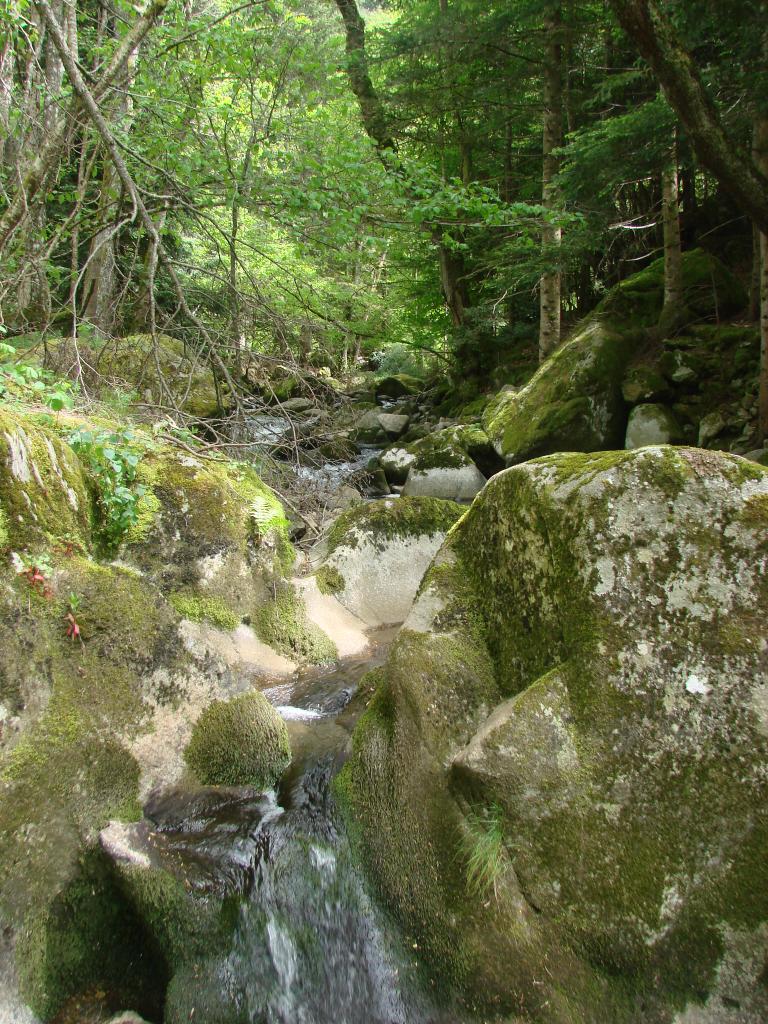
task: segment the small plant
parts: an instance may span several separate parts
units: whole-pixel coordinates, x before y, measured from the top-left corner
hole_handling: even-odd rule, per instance
[[[501,807],[494,805],[483,814],[472,814],[467,821],[468,831],[462,842],[463,852],[466,862],[466,878],[468,890],[474,895],[485,899],[491,889],[496,897],[496,885],[503,866],[504,845]]]
[[[102,537],[107,547],[112,548],[118,546],[128,529],[137,522],[137,503],[147,490],[143,485],[136,483],[136,470],[141,457],[130,445],[136,445],[136,435],[131,431],[114,432],[78,429],[69,436],[69,444],[88,465],[96,480],[102,519]]]
[[[4,396],[13,391],[17,397],[41,402],[58,414],[61,410],[72,408],[74,404],[73,392],[75,385],[70,381],[56,378],[50,371],[22,362],[14,361],[17,354],[15,347],[5,342],[0,342],[0,359],[4,360],[0,365],[0,394]]]
[[[52,570],[50,560],[47,555],[42,554],[33,556],[22,556],[19,574],[26,578],[31,588],[46,599],[50,599],[53,593],[50,581]]]
[[[81,604],[81,598],[73,592],[70,592],[68,603],[68,608],[65,616],[65,620],[67,624],[66,631],[66,637],[72,640],[78,639],[84,647],[84,642],[81,633],[81,628],[76,618],[77,612]]]

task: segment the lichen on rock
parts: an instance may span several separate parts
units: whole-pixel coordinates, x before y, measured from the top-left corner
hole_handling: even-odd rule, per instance
[[[450,535],[429,572],[354,737],[354,752],[338,785],[363,853],[386,900],[429,958],[471,1000],[546,1020],[659,1020],[715,995],[736,935],[752,935],[766,956],[766,803],[768,648],[763,630],[768,601],[766,534],[752,514],[768,496],[768,473],[746,460],[697,450],[653,447],[627,452],[554,455],[518,466],[494,478]],[[481,903],[460,869],[465,830],[478,815],[497,814],[502,843],[494,898]],[[750,1024],[761,1021],[757,974],[749,982]],[[541,961],[558,964],[551,979],[540,975]]]

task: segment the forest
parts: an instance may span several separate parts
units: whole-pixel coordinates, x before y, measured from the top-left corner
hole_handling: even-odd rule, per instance
[[[748,0],[0,0],[0,1024],[765,1024],[768,1009],[768,4]]]

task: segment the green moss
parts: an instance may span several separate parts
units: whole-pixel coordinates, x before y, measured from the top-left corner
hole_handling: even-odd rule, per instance
[[[231,935],[233,920],[230,905],[219,900],[199,897],[189,892],[183,881],[166,871],[154,868],[148,869],[129,865],[119,869],[119,882],[126,899],[143,924],[165,962],[169,974],[183,965],[193,963],[201,964],[210,956],[223,949]]]
[[[768,529],[768,495],[763,494],[753,496],[747,500],[742,517],[742,519],[745,524],[754,528],[764,529]]]
[[[232,462],[194,459],[169,447],[146,454],[140,465],[139,479],[149,490],[141,507],[139,528],[129,539],[129,552],[144,568],[158,570],[168,559],[168,548],[174,546],[176,560],[188,565],[200,558],[227,549],[237,552],[245,559],[254,553],[264,565],[282,574],[288,572],[296,556],[288,536],[289,524],[278,498],[261,480],[253,467]]]
[[[324,565],[317,570],[316,579],[318,588],[322,594],[329,595],[337,594],[344,590],[346,584],[343,576],[335,567]]]
[[[639,335],[615,330],[595,318],[585,322],[564,345],[542,365],[525,388],[518,392],[503,391],[487,406],[482,425],[498,450],[507,458],[517,462],[554,451],[584,451],[622,446],[626,424],[620,384],[626,367],[640,340]]]
[[[386,499],[356,506],[343,512],[334,522],[327,536],[329,554],[342,544],[353,546],[357,543],[355,535],[365,535],[375,543],[378,539],[382,544],[394,538],[423,535],[433,536],[437,533],[446,532],[460,519],[466,509],[454,502],[441,499],[417,497],[402,497],[396,500]]]
[[[11,413],[8,409],[0,411],[0,505],[5,517],[6,544],[19,550],[44,548],[64,537],[76,540],[85,550],[90,546],[92,501],[87,490],[81,466],[73,452],[52,432],[42,429],[21,412]]]
[[[165,980],[157,955],[147,944],[147,936],[140,922],[124,899],[106,859],[98,848],[89,848],[79,859],[75,876],[44,912],[31,918],[20,934],[17,946],[21,993],[38,1016],[49,1020],[67,998],[91,988],[106,990],[113,999],[154,1016],[158,1011]]]
[[[203,596],[190,592],[175,592],[169,596],[170,602],[179,614],[185,618],[195,622],[208,621],[224,630],[234,630],[242,620],[219,598]]]
[[[148,489],[137,501],[135,506],[136,520],[128,529],[125,534],[125,544],[140,544],[147,540],[154,525],[161,508],[161,503],[152,490]],[[137,477],[141,482],[141,472]]]
[[[339,657],[336,645],[321,629],[307,618],[304,602],[290,583],[279,583],[271,600],[259,609],[255,618],[255,629],[260,639],[288,658],[305,660],[317,664],[334,661]]]
[[[284,722],[261,692],[255,691],[227,701],[216,701],[205,710],[195,725],[190,741],[184,753],[185,760],[201,782],[210,785],[252,785],[262,788],[273,787],[290,762],[290,750],[287,730]]]
[[[4,510],[0,507],[0,549],[4,549],[8,546],[10,539],[8,517]]]

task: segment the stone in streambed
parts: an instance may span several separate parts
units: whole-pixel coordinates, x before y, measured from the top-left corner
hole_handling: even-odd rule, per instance
[[[679,443],[682,439],[681,427],[673,413],[667,406],[651,403],[636,406],[630,412],[624,446],[627,450],[653,445]]]

